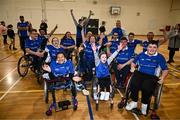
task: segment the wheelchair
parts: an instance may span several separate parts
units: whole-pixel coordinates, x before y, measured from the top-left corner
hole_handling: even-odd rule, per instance
[[[35,70],[35,68],[33,64],[33,57],[29,54],[25,55],[24,55],[21,57],[20,58],[18,61],[17,67],[18,73],[21,77],[25,77],[27,74],[29,70],[29,69],[35,73],[37,80],[38,84],[41,84],[42,80],[42,75],[43,71],[41,67],[40,66],[40,70]]]
[[[52,103],[50,103],[50,105],[47,111],[46,110],[46,115],[48,116],[52,115],[52,112],[53,108],[54,108],[56,112],[67,109],[71,106],[72,106],[74,111],[77,110],[78,106],[78,102],[76,98],[76,94],[77,94],[74,82],[68,77],[59,77],[57,78],[56,78],[52,80],[46,79],[45,77],[44,82],[44,94],[45,102],[48,103],[49,99],[49,92],[51,92],[52,96]],[[72,93],[72,100],[70,101],[71,100],[59,101],[57,103],[56,99],[56,95],[55,94],[56,90],[67,90],[65,89],[70,89]]]
[[[149,101],[148,105],[147,114],[149,113],[149,109],[150,110],[152,111],[150,117],[152,117],[150,118],[154,120],[158,120],[160,119],[156,112],[157,108],[158,109],[160,105],[160,99],[162,94],[163,88],[163,84],[161,84],[157,83],[155,90],[152,96]],[[131,76],[127,78],[127,80],[128,78],[126,87],[125,92],[125,96],[122,96],[121,100],[118,104],[118,108],[121,109],[127,105],[129,99],[131,94],[130,85],[132,74]],[[134,112],[136,114],[141,115],[140,110],[136,109],[138,110],[131,111]],[[152,105],[151,103],[152,97],[154,97],[154,101]]]
[[[92,94],[91,95],[94,100],[95,100],[96,106],[96,111],[98,111],[99,107],[99,102],[101,94],[102,94],[104,93],[100,91],[100,85],[98,84],[98,80],[94,75],[92,83],[92,91],[91,89],[92,93],[91,91]],[[112,80],[111,82],[109,95],[110,107],[112,110],[113,108],[114,102],[113,101],[115,90],[115,88],[113,84],[112,85]]]

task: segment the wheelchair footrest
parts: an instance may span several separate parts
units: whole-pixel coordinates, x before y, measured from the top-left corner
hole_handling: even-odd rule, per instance
[[[59,101],[58,104],[59,109],[64,110],[68,109],[71,104],[72,103],[68,100],[63,100],[65,101]]]
[[[135,109],[130,110],[137,115],[142,115],[141,110],[137,108],[133,108]]]

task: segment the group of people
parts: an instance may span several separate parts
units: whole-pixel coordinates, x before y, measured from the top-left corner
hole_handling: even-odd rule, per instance
[[[168,73],[168,69],[165,58],[157,51],[158,47],[167,41],[169,41],[168,49],[170,50],[168,63],[174,62],[173,56],[174,58],[175,51],[179,50],[180,44],[180,25],[178,24],[169,32],[163,30],[163,38],[158,40],[154,40],[154,32],[148,32],[147,36],[147,40],[140,40],[134,39],[135,34],[131,32],[127,35],[126,31],[121,27],[121,21],[119,20],[116,21],[116,27],[114,27],[109,35],[111,36],[109,41],[106,34],[105,21],[100,28],[100,35],[97,37],[90,32],[86,32],[86,27],[90,18],[92,14],[92,11],[89,11],[89,16],[80,18],[77,22],[71,8],[70,13],[71,15],[76,27],[76,39],[74,40],[71,35],[71,32],[67,31],[60,41],[57,37],[53,37],[50,44],[48,44],[51,35],[54,33],[58,26],[56,25],[53,30],[49,33],[47,33],[47,25],[43,20],[39,30],[39,35],[37,30],[32,28],[29,23],[25,21],[23,16],[20,16],[20,21],[17,25],[19,38],[20,38],[20,45],[25,54],[31,54],[33,58],[34,65],[36,65],[36,69],[39,69],[40,64],[44,59],[45,63],[42,68],[47,71],[50,79],[60,76],[65,76],[69,74],[71,78],[74,76],[75,70],[87,81],[91,81],[93,74],[93,67],[96,71],[95,73],[102,92],[103,91],[109,91],[111,82],[111,74],[115,74],[116,82],[116,86],[120,89],[125,87],[125,82],[127,77],[129,73],[133,71],[134,73],[131,80],[130,88],[132,92],[131,97],[132,101],[126,106],[127,111],[137,107],[138,95],[138,91],[141,90],[142,92],[142,104],[141,111],[143,115],[147,115],[147,106],[150,99],[157,83],[162,84],[164,80]],[[72,52],[77,49],[78,51],[78,64],[76,69],[71,60],[72,58]],[[138,44],[143,47],[143,51],[139,54],[136,53],[136,47]],[[15,50],[14,33],[12,31],[9,33],[14,34],[10,38],[14,40],[11,44]],[[0,33],[5,30],[0,29]],[[12,24],[8,29],[11,28],[12,30]],[[5,39],[4,44],[7,43]],[[2,22],[1,25],[5,26]]]

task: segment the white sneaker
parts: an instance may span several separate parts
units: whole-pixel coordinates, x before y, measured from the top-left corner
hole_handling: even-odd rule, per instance
[[[93,96],[94,100],[98,100],[98,98],[97,93],[94,93]]]
[[[101,92],[100,95],[100,100],[104,100],[105,96],[105,92]]]
[[[45,73],[41,76],[45,79],[50,80],[49,75],[48,73]]]
[[[145,104],[142,103],[141,107],[141,111],[143,115],[147,115],[147,106],[149,105]]]
[[[89,91],[85,89],[82,90],[83,95],[85,95],[85,96],[89,95]]]
[[[110,93],[108,91],[107,93],[106,91],[104,100],[107,100],[105,101],[109,100]]]
[[[137,108],[137,102],[132,101],[128,104],[127,102],[126,108],[125,106],[126,110],[128,110],[128,111],[133,109],[136,108]]]

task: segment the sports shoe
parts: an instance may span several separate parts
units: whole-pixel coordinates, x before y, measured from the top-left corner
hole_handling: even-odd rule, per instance
[[[85,95],[85,96],[89,95],[89,91],[85,89],[82,90],[83,95]]]
[[[137,108],[137,102],[132,101],[128,104],[127,104],[125,108],[127,109],[125,110],[129,110],[128,111],[133,109],[136,108]]]
[[[105,101],[109,100],[110,93],[108,91],[107,93],[106,91],[104,100],[107,100]]]
[[[147,106],[149,105],[145,104],[142,103],[141,107],[141,111],[143,115],[147,115]]]
[[[104,100],[105,96],[105,92],[101,92],[100,95],[100,100]]]

